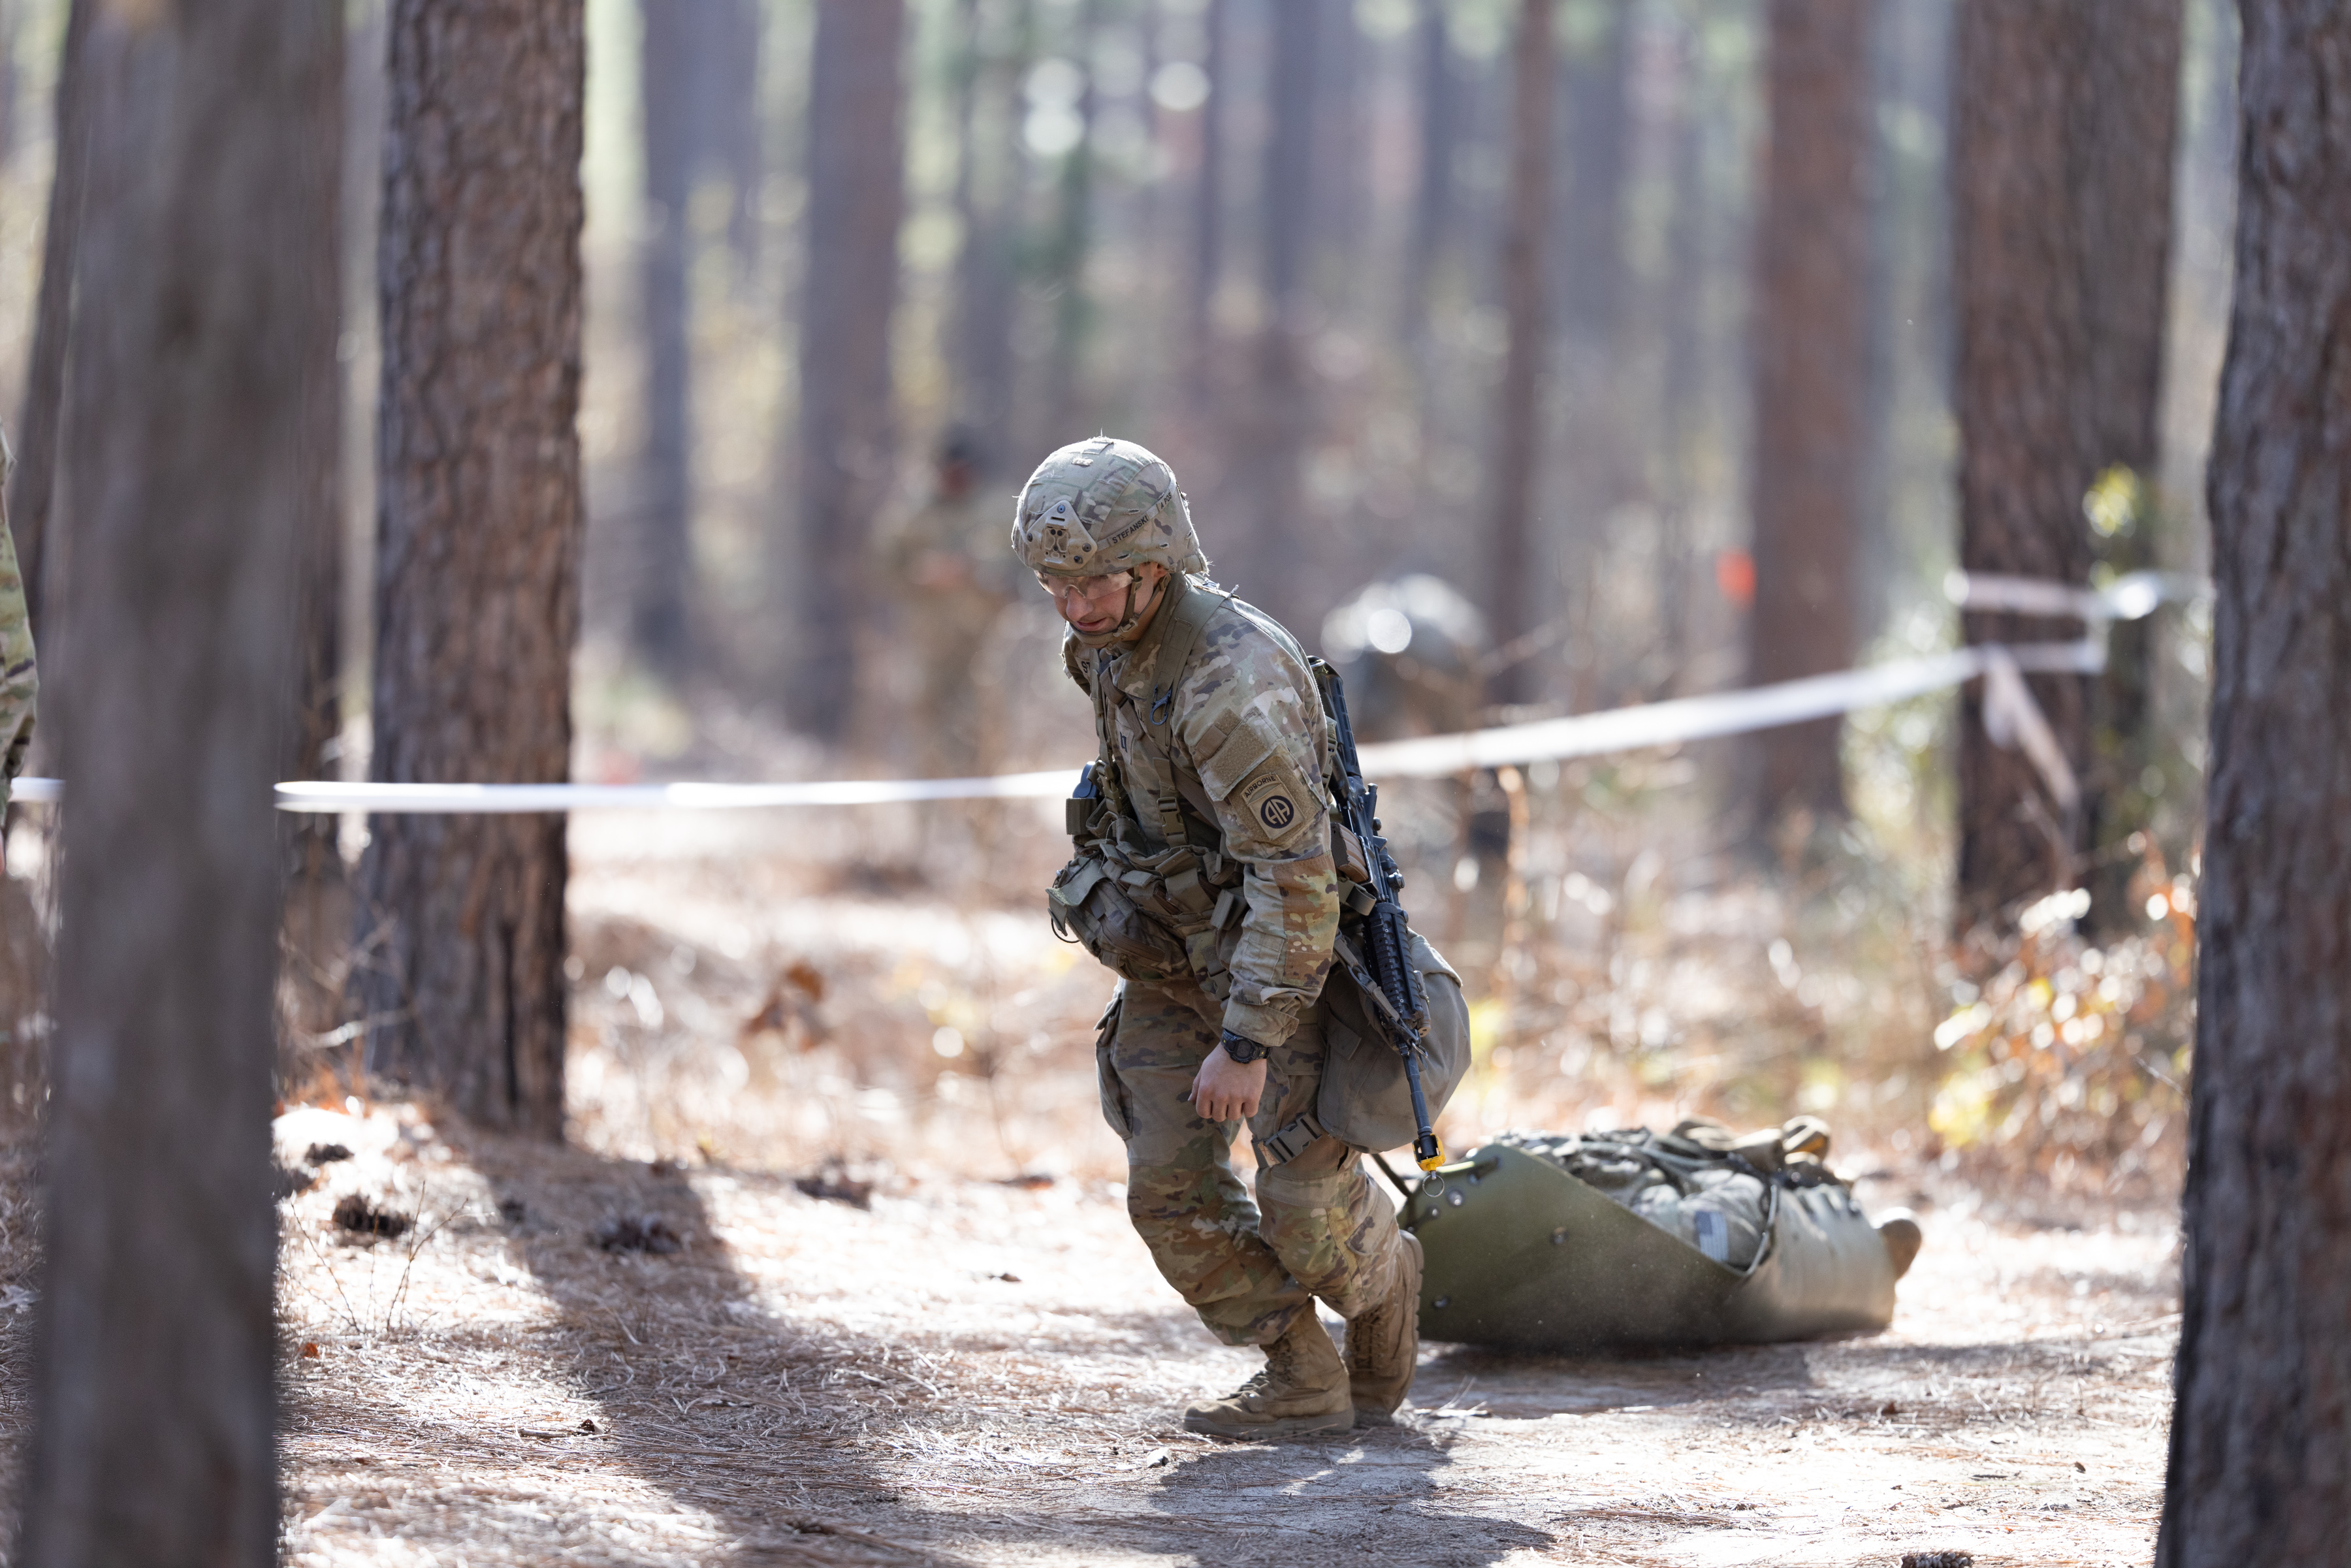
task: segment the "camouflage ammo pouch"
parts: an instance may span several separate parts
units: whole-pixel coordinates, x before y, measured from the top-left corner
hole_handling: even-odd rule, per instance
[[[1164,919],[1137,904],[1137,896],[1163,903],[1162,879],[1150,871],[1115,866],[1098,848],[1091,848],[1070,860],[1048,891],[1049,916],[1057,936],[1082,946],[1089,954],[1123,978],[1158,985],[1195,977],[1195,963],[1186,943]]]
[[[1588,1134],[1504,1134],[1436,1173],[1411,1194],[1401,1220],[1423,1243],[1426,1264],[1419,1322],[1424,1338],[1531,1350],[1570,1352],[1609,1346],[1766,1343],[1885,1328],[1893,1314],[1897,1268],[1883,1238],[1845,1186],[1821,1162],[1827,1133],[1813,1118],[1799,1118],[1782,1132],[1735,1141],[1718,1124],[1687,1123],[1664,1136],[1641,1129]]]

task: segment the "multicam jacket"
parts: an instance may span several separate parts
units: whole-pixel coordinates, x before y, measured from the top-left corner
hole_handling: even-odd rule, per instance
[[[1072,678],[1093,697],[1104,758],[1111,765],[1106,792],[1120,821],[1112,857],[1151,874],[1158,914],[1201,959],[1194,965],[1209,994],[1223,1002],[1223,1028],[1270,1046],[1283,1044],[1319,997],[1331,967],[1342,905],[1324,787],[1334,743],[1312,673],[1297,641],[1269,616],[1201,579],[1177,576],[1142,637],[1134,643],[1094,652],[1067,637],[1063,658]],[[1186,595],[1217,597],[1171,692],[1157,665]]]

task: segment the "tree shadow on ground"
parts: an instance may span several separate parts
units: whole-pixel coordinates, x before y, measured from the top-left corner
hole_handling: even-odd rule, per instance
[[[731,1542],[723,1560],[747,1563],[953,1563],[970,1559],[1086,1562],[1113,1548],[1217,1566],[1278,1557],[1293,1567],[1376,1560],[1474,1568],[1552,1540],[1547,1533],[1448,1504],[1436,1477],[1450,1461],[1448,1435],[1408,1425],[1294,1444],[1209,1446],[1173,1434],[1172,1410],[1131,1396],[1075,1423],[1038,1398],[981,1406],[982,1395],[1020,1370],[1009,1354],[960,1349],[917,1321],[883,1339],[762,1299],[689,1180],[649,1166],[476,1134],[455,1134],[506,1207],[512,1248],[556,1308],[561,1370],[600,1409],[610,1452],[641,1479],[711,1515]],[[684,1243],[674,1253],[600,1249],[591,1239],[599,1224],[654,1220]],[[1146,1343],[1118,1352],[1146,1384],[1154,1354]],[[1062,1455],[1038,1465],[1018,1451]]]

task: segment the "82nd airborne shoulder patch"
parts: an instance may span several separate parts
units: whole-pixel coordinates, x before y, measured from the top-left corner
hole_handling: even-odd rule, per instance
[[[1310,811],[1311,803],[1291,768],[1278,760],[1262,767],[1245,779],[1237,790],[1240,810],[1267,840],[1280,844],[1289,839]]]

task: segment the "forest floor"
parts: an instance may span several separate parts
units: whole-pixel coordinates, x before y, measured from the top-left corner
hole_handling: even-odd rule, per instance
[[[455,1136],[383,1107],[358,1119],[306,1109],[283,1124],[281,1144],[333,1137],[356,1156],[286,1209],[287,1552],[297,1563],[1385,1563],[1897,1564],[1906,1552],[1969,1552],[1978,1565],[2145,1563],[2160,1503],[2175,1290],[2168,1225],[2127,1210],[2084,1227],[1987,1217],[1973,1194],[1865,1183],[1865,1201],[1918,1200],[1928,1239],[1890,1333],[1828,1343],[1598,1359],[1537,1358],[1426,1345],[1408,1418],[1395,1428],[1265,1447],[1223,1445],[1184,1434],[1176,1417],[1186,1400],[1240,1382],[1255,1356],[1213,1344],[1158,1279],[1105,1184],[898,1179],[862,1208],[775,1175],[650,1166],[477,1134]],[[424,1223],[406,1238],[360,1239],[331,1220],[337,1191],[388,1191]]]
[[[278,1120],[278,1156],[309,1183],[280,1207],[285,1553],[296,1564],[686,1563],[1454,1564],[1613,1563],[1696,1567],[1898,1564],[1907,1553],[1968,1552],[1977,1565],[2144,1563],[2159,1509],[2177,1300],[2176,1226],[2170,1207],[1999,1192],[1861,1130],[1835,1154],[1865,1205],[1917,1209],[1927,1240],[1886,1333],[1803,1344],[1571,1360],[1426,1344],[1411,1405],[1397,1427],[1277,1446],[1221,1445],[1181,1431],[1181,1406],[1245,1379],[1256,1355],[1215,1344],[1157,1276],[1125,1219],[1118,1148],[1094,1111],[1091,1028],[1105,986],[1024,910],[903,887],[838,843],[833,866],[598,838],[575,834],[572,1141],[564,1147],[484,1133],[326,1075]],[[28,1158],[0,1163],[0,1458],[22,1451],[34,1269]],[[1466,1147],[1488,1122],[1562,1125],[1575,1099],[1604,1121],[1669,1117],[1681,1090],[1613,1103],[1595,1071],[1541,1099],[1502,1079],[1458,1099],[1448,1140]],[[1724,968],[1730,1000],[1769,982]],[[1760,928],[1732,943],[1759,968]]]

